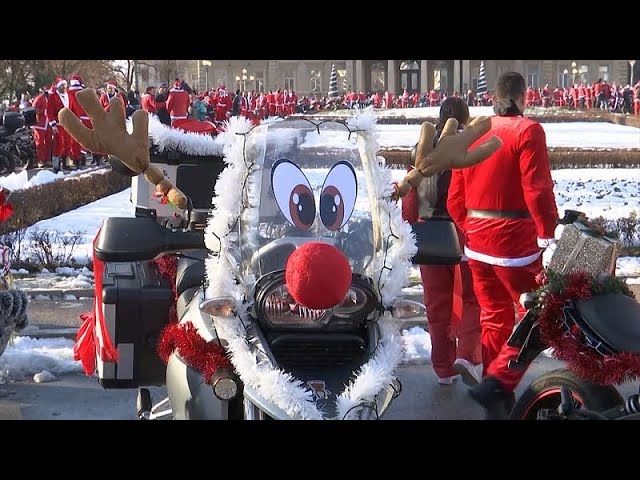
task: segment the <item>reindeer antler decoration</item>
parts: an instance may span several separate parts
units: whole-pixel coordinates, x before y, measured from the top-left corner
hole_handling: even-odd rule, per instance
[[[471,121],[462,133],[456,134],[458,127],[458,121],[451,117],[445,124],[436,148],[434,150],[433,145],[436,132],[434,125],[428,122],[422,124],[420,138],[416,150],[416,157],[415,168],[408,173],[402,181],[398,183],[394,198],[403,197],[408,194],[412,186],[417,187],[423,179],[445,170],[470,167],[481,162],[502,146],[502,142],[498,137],[493,136],[472,150],[467,150],[471,145],[491,129],[491,119],[487,117],[477,117]]]
[[[60,122],[67,132],[86,149],[95,152],[103,152],[116,157],[125,165],[136,174],[143,174],[148,181],[155,185],[157,191],[167,196],[168,200],[179,209],[187,209],[187,199],[183,192],[173,186],[158,168],[150,164],[148,129],[148,113],[143,110],[137,110],[133,115],[133,133],[129,135],[126,129],[124,108],[122,103],[116,96],[111,100],[109,114],[103,109],[95,92],[91,88],[77,92],[77,99],[89,116],[94,129],[87,128],[73,112],[66,108],[62,109],[58,116]]]

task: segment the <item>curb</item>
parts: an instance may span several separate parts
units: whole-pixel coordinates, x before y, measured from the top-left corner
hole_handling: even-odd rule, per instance
[[[39,338],[67,338],[65,339],[75,340],[78,332],[78,327],[61,327],[41,328],[36,325],[28,326],[23,330],[15,333],[16,336]]]
[[[64,300],[66,295],[73,295],[76,299],[85,298],[94,298],[94,289],[65,289],[43,288],[35,288],[33,289],[24,289],[24,292],[33,299],[39,296],[49,297],[50,300]]]

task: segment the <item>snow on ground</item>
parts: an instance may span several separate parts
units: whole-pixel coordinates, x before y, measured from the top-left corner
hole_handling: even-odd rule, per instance
[[[640,129],[633,127],[613,124],[606,122],[569,122],[567,123],[545,123],[541,124],[546,134],[547,146],[551,148],[558,147],[568,147],[578,149],[640,149]],[[421,125],[393,125],[382,124],[378,125],[379,133],[379,141],[381,148],[390,149],[411,149],[418,141]]]
[[[621,257],[617,259],[616,271],[616,276],[640,277],[640,257]]]
[[[18,336],[8,346],[0,358],[0,379],[12,381],[19,381],[45,371],[49,372],[55,375],[66,373],[81,372],[82,370],[80,363],[73,360],[73,354],[74,340],[62,338],[39,339]]]
[[[81,243],[74,251],[74,258],[81,262],[85,262],[92,257],[91,252],[92,243],[104,219],[110,217],[135,217],[135,208],[130,200],[131,189],[129,188],[121,192],[101,199],[55,217],[37,223],[27,229],[26,238],[29,238],[29,230],[35,229],[57,231],[62,233],[79,231],[84,232]]]
[[[18,173],[12,173],[6,176],[0,177],[0,187],[5,188],[11,191],[20,190],[43,184],[50,183],[57,180],[79,176],[106,169],[100,167],[94,167],[67,172],[62,172],[54,173],[49,170],[41,170],[29,180],[27,170],[23,170]]]
[[[628,216],[634,211],[640,215],[640,169],[636,168],[622,169],[610,169],[588,168],[586,169],[570,169],[552,170],[552,177],[555,184],[554,190],[560,217],[564,216],[564,210],[572,209],[583,211],[588,217],[593,218],[601,216],[608,219],[615,219]],[[394,180],[398,181],[402,179],[406,173],[403,169],[393,169]]]
[[[419,364],[430,363],[431,355],[431,342],[429,333],[422,328],[417,326],[410,329],[406,329],[402,330],[402,339],[405,350],[405,354],[403,363],[408,364]]]

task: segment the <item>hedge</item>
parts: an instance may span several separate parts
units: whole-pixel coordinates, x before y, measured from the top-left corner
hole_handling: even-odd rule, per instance
[[[102,198],[121,191],[129,187],[131,183],[131,178],[114,172],[108,168],[83,175],[67,177],[53,182],[15,191],[11,195],[9,201],[14,206],[14,211],[11,217],[0,225],[0,235],[31,226],[39,221],[51,218]]]
[[[640,167],[640,149],[634,150],[575,150],[572,148],[549,148],[549,157],[552,169],[608,167],[611,168],[635,168]],[[387,164],[397,167],[404,167],[410,163],[410,150],[386,149],[381,149],[379,155],[383,156],[386,160]]]

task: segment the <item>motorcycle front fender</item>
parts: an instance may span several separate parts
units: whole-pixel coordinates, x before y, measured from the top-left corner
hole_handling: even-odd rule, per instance
[[[528,311],[513,332],[507,342],[509,346],[521,349],[516,359],[509,361],[509,368],[516,369],[525,369],[540,353],[544,351],[547,347],[541,339],[537,316],[532,311]]]

